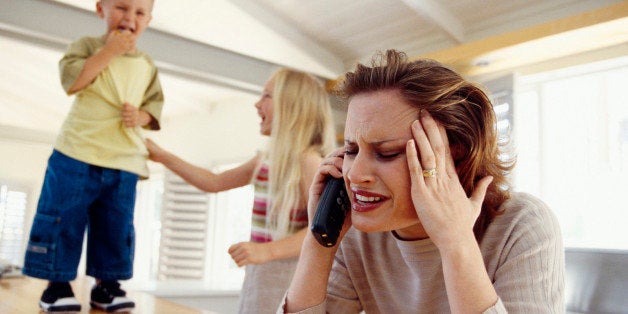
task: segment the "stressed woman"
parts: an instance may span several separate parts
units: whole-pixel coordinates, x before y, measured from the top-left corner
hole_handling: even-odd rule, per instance
[[[346,219],[338,243],[330,248],[320,245],[312,234],[306,235],[296,272],[280,311],[316,313],[489,313],[563,313],[564,263],[562,241],[558,224],[550,209],[540,200],[528,194],[511,191],[506,175],[514,163],[500,157],[492,105],[483,91],[453,71],[436,62],[425,60],[408,61],[403,53],[389,51],[370,66],[358,65],[355,71],[346,74],[341,90],[349,100],[345,131],[345,147],[330,154],[322,162],[310,190],[309,215],[313,216],[327,177],[343,177],[351,203],[351,210]]]

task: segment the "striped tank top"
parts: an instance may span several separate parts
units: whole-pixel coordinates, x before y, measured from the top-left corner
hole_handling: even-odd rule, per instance
[[[253,182],[254,186],[254,198],[252,218],[251,241],[254,242],[268,242],[273,241],[271,229],[267,223],[267,213],[270,213],[269,202],[269,192],[268,171],[269,167],[267,161],[263,161],[257,173]],[[290,216],[290,220],[289,233],[293,233],[307,226],[308,222],[307,212],[307,208],[301,209],[292,209]]]

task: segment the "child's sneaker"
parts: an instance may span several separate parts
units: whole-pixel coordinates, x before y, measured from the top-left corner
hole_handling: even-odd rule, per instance
[[[120,288],[120,284],[116,281],[102,281],[91,289],[91,300],[90,305],[94,308],[100,309],[108,312],[127,311],[136,307],[133,301],[126,297],[126,292]]]
[[[75,297],[69,282],[51,282],[43,293],[39,303],[40,308],[45,312],[79,312],[81,309],[81,305]]]

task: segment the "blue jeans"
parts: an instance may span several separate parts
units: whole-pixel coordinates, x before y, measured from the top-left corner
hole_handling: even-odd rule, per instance
[[[132,277],[135,240],[133,221],[133,215],[138,175],[124,171],[91,165],[71,158],[55,150],[49,158],[43,185],[26,252],[23,273],[30,276],[55,281],[69,281],[76,278],[85,231],[87,230],[87,265],[86,274],[102,280],[115,280],[128,279]]]

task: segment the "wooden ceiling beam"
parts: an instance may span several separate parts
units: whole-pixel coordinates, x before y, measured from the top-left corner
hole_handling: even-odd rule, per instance
[[[535,26],[491,37],[414,57],[411,59],[424,58],[433,59],[448,65],[463,74],[474,75],[501,70],[506,68],[533,62],[538,62],[570,54],[607,47],[614,45],[628,42],[628,0],[611,5]]]

